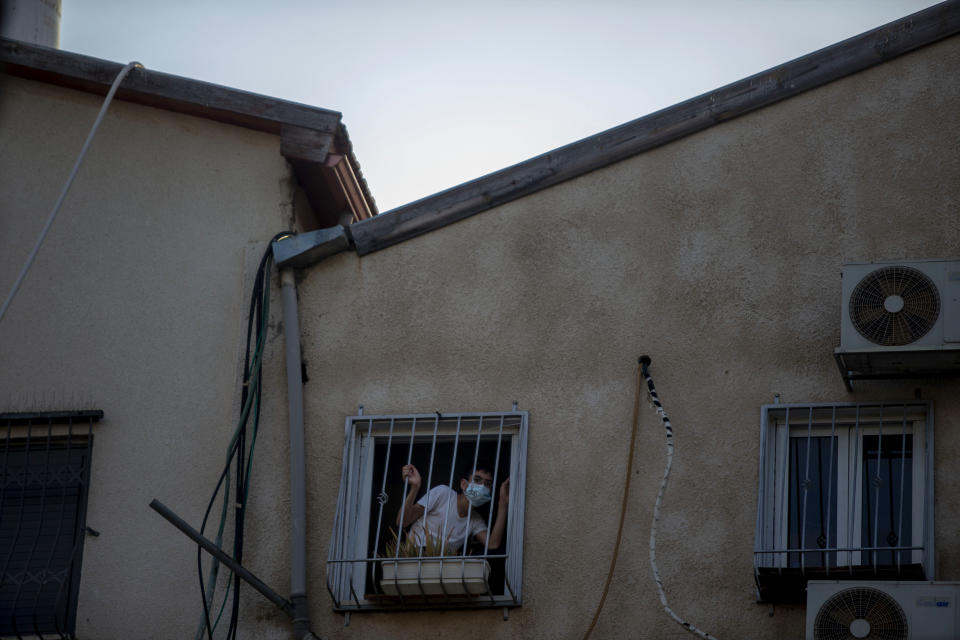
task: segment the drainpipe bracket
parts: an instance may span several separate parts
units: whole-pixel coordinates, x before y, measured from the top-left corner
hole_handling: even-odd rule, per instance
[[[278,267],[282,269],[307,267],[328,257],[351,249],[351,242],[347,230],[343,227],[337,226],[283,237],[272,243],[273,257]]]

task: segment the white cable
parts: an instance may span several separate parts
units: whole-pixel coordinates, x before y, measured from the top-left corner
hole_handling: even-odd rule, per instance
[[[674,448],[672,426],[660,402],[652,380],[644,364],[643,369],[643,375],[647,383],[647,389],[656,411],[663,423],[666,432],[667,446],[667,457],[665,469],[661,485],[655,503],[649,543],[650,551],[650,561],[661,604],[674,621],[691,633],[707,640],[718,640],[714,636],[681,619],[669,606],[657,566],[655,553],[657,526],[660,516],[660,511],[671,468]]]
[[[144,68],[141,63],[133,61],[122,68],[115,79],[108,93],[86,140],[78,156],[74,166],[56,202],[36,243],[3,305],[0,309],[0,323],[31,266],[43,243],[75,178],[86,153],[105,114],[117,90],[125,77],[133,67]]]

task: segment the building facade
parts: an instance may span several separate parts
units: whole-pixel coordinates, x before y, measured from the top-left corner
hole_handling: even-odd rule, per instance
[[[952,467],[960,449],[955,324],[960,194],[960,95],[960,4],[950,2],[668,109],[399,209],[329,231],[344,241],[321,260],[279,263],[296,276],[305,433],[306,569],[310,627],[323,638],[581,638],[590,628],[604,589],[625,503],[618,559],[593,637],[688,637],[663,609],[650,560],[650,529],[667,453],[665,428],[638,377],[638,356],[651,356],[650,372],[672,425],[673,461],[656,531],[656,556],[665,596],[680,618],[720,638],[804,637],[806,580],[960,581],[960,486]],[[18,412],[63,409],[63,398],[90,398],[105,415],[95,427],[85,521],[101,535],[85,538],[76,617],[77,637],[177,637],[194,633],[201,612],[194,545],[146,506],[158,497],[196,526],[213,487],[237,411],[234,395],[243,361],[244,308],[258,259],[272,234],[300,218],[301,231],[330,226],[295,212],[306,182],[274,134],[121,101],[90,170],[94,177],[72,197],[84,207],[64,220],[0,332],[5,392]],[[939,301],[947,323],[936,369],[909,363],[887,378],[849,380],[834,353],[844,344],[845,264],[945,268]],[[481,463],[494,468],[487,528],[507,506],[504,543],[481,545],[491,571],[468,578],[462,556],[451,580],[428,587],[424,560],[406,560],[386,546],[410,485],[400,468],[417,465],[424,489],[458,483]],[[289,581],[291,541],[287,378],[282,331],[291,320],[274,311],[265,336],[261,426],[246,518],[243,565],[283,594]],[[53,152],[76,119],[40,116],[96,110],[95,97],[17,76],[5,85],[4,142],[65,171],[71,151]],[[245,585],[241,593],[239,637],[287,637],[291,627],[285,612]],[[4,153],[1,192],[26,210],[41,209],[49,194],[43,174]],[[4,215],[2,274],[13,273],[19,237],[32,237],[37,220]],[[397,577],[403,564],[417,568],[406,588]],[[641,394],[632,456],[633,405]]]

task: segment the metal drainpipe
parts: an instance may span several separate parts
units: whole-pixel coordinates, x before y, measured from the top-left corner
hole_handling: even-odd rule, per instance
[[[314,637],[310,630],[306,577],[306,508],[303,390],[301,367],[300,334],[298,318],[297,296],[293,268],[281,269],[282,299],[289,417],[291,503],[292,526],[291,535],[291,593],[290,600],[293,605],[293,640]]]
[[[308,267],[328,257],[352,248],[347,232],[342,226],[283,237],[272,244],[274,259],[280,270],[281,283],[288,399],[290,455],[291,511],[291,596],[294,640],[303,640],[316,637],[310,630],[309,611],[307,597],[306,534],[305,433],[299,323],[294,269]]]

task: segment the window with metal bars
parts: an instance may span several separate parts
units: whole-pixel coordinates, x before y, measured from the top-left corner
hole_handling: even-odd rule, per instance
[[[0,414],[0,425],[6,434],[0,450],[0,601],[0,636],[73,638],[83,545],[92,441],[92,425],[102,417],[102,411],[77,411],[71,412],[15,413]]]
[[[520,605],[527,427],[528,413],[516,410],[508,412],[362,416],[351,416],[346,421],[343,467],[336,516],[327,567],[328,587],[338,611],[398,609],[511,607]],[[476,508],[462,492],[471,482],[488,485],[492,501]],[[421,509],[410,515],[411,504],[404,499],[411,491],[411,478],[402,471],[411,464],[417,470],[421,485],[411,497]],[[497,518],[502,507],[506,520],[499,543],[496,547]]]
[[[766,405],[762,410],[760,481],[755,549],[755,572],[760,600],[803,602],[806,580],[839,577],[873,579],[933,579],[933,416],[931,404],[918,402],[891,404],[830,404]]]

